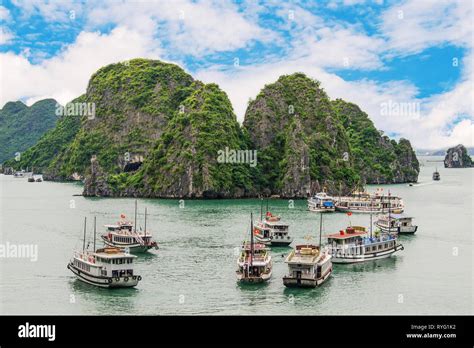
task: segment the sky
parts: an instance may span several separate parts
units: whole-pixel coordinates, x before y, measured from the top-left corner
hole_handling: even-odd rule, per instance
[[[379,0],[277,1],[180,0],[142,1],[0,0],[0,107],[9,101],[22,100],[28,105],[45,98],[54,98],[63,104],[84,93],[90,76],[102,66],[139,57],[158,59],[177,64],[198,79],[208,83],[217,83],[229,96],[238,120],[242,123],[249,99],[254,98],[264,86],[277,80],[280,75],[302,72],[319,81],[331,99],[341,98],[357,104],[369,115],[376,127],[395,139],[408,138],[416,148],[437,149],[460,144],[474,147],[473,98],[474,93],[473,36],[474,0],[409,0],[401,1]]]

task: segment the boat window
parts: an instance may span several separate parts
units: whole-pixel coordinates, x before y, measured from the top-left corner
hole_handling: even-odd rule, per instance
[[[366,247],[365,250],[367,252],[371,251],[370,250],[370,247]]]
[[[382,244],[379,244],[378,248],[379,250],[382,249]]]
[[[386,242],[384,245],[384,248],[388,248],[388,244]]]

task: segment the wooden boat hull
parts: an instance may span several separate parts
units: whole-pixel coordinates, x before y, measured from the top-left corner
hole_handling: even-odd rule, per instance
[[[76,275],[77,279],[88,284],[104,288],[118,288],[135,287],[142,278],[139,276],[133,276],[111,277],[99,277],[91,275],[83,271],[76,268],[73,264],[69,263],[67,267],[72,273]]]
[[[259,243],[269,246],[273,246],[277,247],[280,246],[280,247],[284,246],[288,246],[293,242],[293,238],[291,237],[290,237],[286,239],[263,238],[256,235],[255,238]]]
[[[102,239],[105,244],[109,246],[123,249],[125,248],[129,248],[130,253],[142,253],[146,252],[154,247],[150,245],[142,245],[138,243],[130,244],[118,244],[110,242],[108,239],[103,236],[101,236]]]
[[[332,254],[332,262],[334,263],[343,264],[358,263],[381,259],[389,257],[393,254],[398,251],[404,250],[403,245],[399,244],[391,248],[378,252],[359,255],[340,254],[336,253],[336,255]]]
[[[327,213],[331,212],[335,212],[336,209],[335,206],[334,206],[330,208],[321,208],[315,207],[311,205],[308,204],[308,210],[312,212],[323,212]]]
[[[246,276],[243,274],[238,272],[237,274],[237,278],[240,283],[253,284],[255,284],[262,283],[267,281],[271,278],[272,272],[271,270],[269,273],[264,273],[257,277],[255,276]]]
[[[329,277],[332,273],[332,266],[326,273],[326,274],[319,278],[303,278],[305,277],[300,278],[285,276],[283,278],[283,283],[286,287],[295,288],[314,288],[323,284]]]

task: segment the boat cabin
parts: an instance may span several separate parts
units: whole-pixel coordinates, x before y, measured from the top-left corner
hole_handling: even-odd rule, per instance
[[[367,232],[365,228],[360,226],[352,226],[345,229],[347,230],[340,230],[338,233],[327,235],[328,240],[328,244],[334,247],[338,247],[342,248],[346,245],[362,244],[362,238],[367,236]]]
[[[100,275],[111,277],[134,276],[132,263],[136,256],[129,254],[123,253],[120,249],[114,248],[103,248],[97,250],[94,254],[96,262],[102,264],[102,274]]]

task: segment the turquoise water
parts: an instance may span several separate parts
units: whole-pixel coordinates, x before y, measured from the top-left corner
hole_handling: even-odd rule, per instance
[[[354,314],[473,314],[473,169],[443,169],[441,163],[427,162],[441,157],[420,157],[423,164],[418,184],[412,187],[404,184],[383,186],[384,190],[403,197],[407,213],[414,216],[419,228],[416,235],[400,238],[406,249],[390,258],[361,265],[335,265],[332,277],[321,287],[314,289],[286,289],[281,280],[286,271],[283,256],[292,249],[286,248],[273,249],[274,269],[271,282],[260,286],[243,286],[236,283],[236,250],[248,231],[250,211],[259,216],[260,204],[258,200],[185,200],[183,208],[178,200],[161,200],[139,199],[139,221],[143,221],[143,209],[148,206],[149,218],[147,224],[161,248],[137,259],[136,270],[144,278],[135,289],[100,289],[77,281],[66,267],[73,250],[82,246],[82,227],[84,215],[91,222],[96,215],[100,233],[103,225],[117,221],[121,212],[133,218],[134,200],[72,197],[82,191],[81,185],[49,182],[32,183],[9,176],[0,176],[0,221],[1,243],[38,245],[38,259],[35,263],[28,259],[0,258],[0,314],[263,314],[301,314],[305,315]],[[319,215],[306,210],[306,201],[270,200],[270,209],[290,224],[290,232],[295,238],[293,245],[306,241],[305,236],[313,235],[313,242],[318,243]],[[344,213],[324,214],[324,233],[333,233],[346,226],[350,220]],[[369,225],[369,215],[354,214],[350,218],[352,224]],[[433,182],[430,178],[436,164],[440,172],[441,182]],[[92,223],[87,233],[92,237]]]

